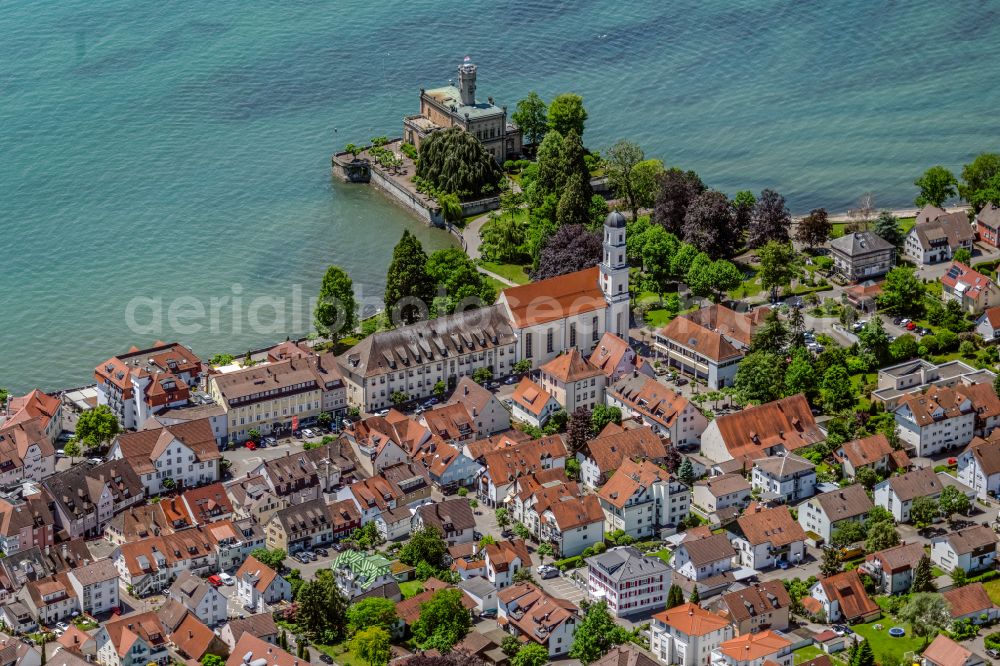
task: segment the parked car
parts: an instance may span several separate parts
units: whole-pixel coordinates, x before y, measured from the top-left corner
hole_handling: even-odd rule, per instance
[[[56,451],[56,456],[59,457],[65,457],[65,453],[64,449],[59,449],[57,450]]]
[[[245,447],[249,450],[254,451],[257,449],[257,445],[252,441],[248,441],[245,443]]]
[[[326,557],[329,555],[329,551],[323,547],[316,547],[312,550],[314,554],[322,557]]]
[[[675,384],[678,386],[682,386],[687,385],[688,381],[685,377],[680,377],[675,380]]]
[[[272,437],[268,436],[270,437],[266,437],[262,440],[264,441],[270,446],[276,446],[278,443],[276,438]]]
[[[326,664],[333,664],[334,662],[332,658],[327,653],[320,652],[319,657],[320,661]]]
[[[514,376],[509,376],[503,383],[506,385],[510,385],[514,384],[517,380]]]
[[[484,609],[480,615],[481,618],[488,619],[495,618],[497,615],[497,608],[488,608]]]
[[[301,431],[302,430],[297,430],[293,432],[293,436],[297,439],[302,439],[303,435]]]
[[[219,575],[212,575],[207,578],[207,582],[211,585],[215,587],[220,587],[223,585],[223,581]]]
[[[95,457],[88,459],[88,462],[92,464],[97,465],[101,464],[105,461],[101,458]]]
[[[292,555],[291,554],[291,558],[299,562],[305,564],[310,562],[302,553],[296,553]]]
[[[69,628],[67,623],[63,622],[57,622],[55,626],[56,626],[56,628],[62,631],[66,631]]]
[[[219,574],[219,577],[224,585],[229,586],[235,585],[236,581],[234,577],[227,573],[224,572]]]
[[[492,381],[487,384],[487,388],[493,390],[499,388],[502,384],[498,381]]]
[[[986,652],[989,657],[996,659],[1000,659],[1000,650],[993,648],[987,648]]]
[[[559,575],[559,570],[553,566],[547,565],[542,565],[537,568],[538,573],[542,579],[548,579],[556,577]]]

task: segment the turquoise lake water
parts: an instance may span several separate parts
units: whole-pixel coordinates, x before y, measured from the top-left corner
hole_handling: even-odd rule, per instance
[[[650,155],[699,172],[708,184],[724,191],[773,187],[785,194],[794,212],[820,206],[843,211],[868,189],[881,207],[910,205],[913,179],[928,165],[940,163],[955,169],[981,150],[999,150],[1000,3],[989,1],[784,2],[779,0],[566,2],[452,0],[198,3],[64,0],[56,4],[14,0],[0,8],[0,235],[3,324],[0,328],[0,385],[18,389],[76,385],[89,381],[93,366],[111,354],[159,338],[184,340],[202,354],[239,350],[306,331],[308,320],[293,321],[292,300],[313,294],[328,263],[346,267],[364,296],[379,296],[392,247],[405,227],[416,231],[429,250],[450,244],[447,234],[425,228],[371,189],[331,183],[328,155],[343,144],[379,134],[398,135],[402,116],[416,110],[418,88],[445,84],[467,53],[479,66],[478,93],[512,105],[531,88],[546,98],[570,89],[583,95],[590,115],[585,143],[599,150],[622,136],[638,140]],[[246,307],[261,296],[284,299],[286,324],[254,331]],[[170,304],[184,314],[203,306],[206,317],[179,317],[184,333],[169,324]],[[130,331],[127,308],[139,299],[135,320],[150,327]],[[210,300],[229,296],[213,326]],[[245,314],[232,322],[232,296]],[[265,306],[259,316],[265,326],[274,316]],[[163,316],[155,319],[150,304],[159,301]]]

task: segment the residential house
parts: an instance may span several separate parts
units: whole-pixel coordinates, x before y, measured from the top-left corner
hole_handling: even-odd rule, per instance
[[[266,547],[265,527],[248,518],[235,521],[228,520],[216,522],[205,526],[204,531],[210,535],[215,543],[219,570],[227,572],[235,571],[254,550]]]
[[[260,476],[267,484],[268,488],[275,496],[283,498],[291,505],[321,499],[323,491],[317,467],[304,451],[294,452],[289,451],[282,457],[264,461],[250,472],[251,476]]]
[[[344,435],[326,444],[322,444],[304,452],[306,460],[312,464],[316,471],[321,491],[327,493],[334,493],[342,487],[363,476],[362,467],[358,462],[354,450]]]
[[[942,452],[965,447],[972,439],[975,433],[976,410],[972,400],[950,387],[933,387],[925,393],[909,394],[901,397],[895,411],[895,418],[902,440],[914,448],[917,456],[926,457]]]
[[[733,517],[749,503],[752,489],[750,484],[741,474],[731,473],[699,480],[694,485],[692,495],[693,504],[707,515],[715,514],[728,508]]]
[[[871,576],[880,592],[884,594],[898,594],[907,592],[911,588],[914,572],[919,561],[925,554],[923,545],[918,542],[907,544],[905,543],[867,555],[863,568]]]
[[[349,599],[353,599],[387,583],[396,582],[392,574],[390,562],[379,554],[369,555],[362,552],[351,550],[345,550],[337,555],[331,565],[337,585]]]
[[[81,666],[86,666],[88,658],[92,661],[96,654],[96,643],[93,636],[96,632],[96,628],[85,632],[72,623],[55,641],[62,649],[56,653],[55,663],[61,665],[65,662],[59,661],[59,657],[69,654],[75,656],[80,655]],[[5,663],[0,659],[0,664]]]
[[[860,231],[846,234],[830,242],[830,255],[834,263],[834,271],[850,282],[857,282],[884,275],[893,267],[895,258],[895,247],[872,231]]]
[[[695,539],[686,539],[675,549],[671,565],[678,573],[689,579],[700,581],[708,579],[733,569],[733,561],[737,554],[727,535],[719,533],[705,538]]]
[[[491,368],[496,377],[510,374],[514,364],[520,356],[516,353],[517,339],[502,304],[465,311],[369,335],[337,358],[346,384],[348,403],[369,414],[391,406],[393,392],[402,391],[415,400],[432,397],[436,383],[471,375],[478,368]]]
[[[924,666],[981,666],[987,662],[984,658],[956,642],[943,633],[939,633],[921,655]]]
[[[330,515],[333,541],[337,542],[351,535],[354,530],[362,526],[361,517],[361,513],[355,502],[350,499],[333,502],[328,505],[328,511]]]
[[[872,401],[881,404],[889,413],[897,409],[900,399],[909,394],[926,393],[937,387],[954,387],[979,383],[992,384],[996,376],[991,370],[977,369],[959,360],[947,361],[937,365],[922,359],[917,359],[878,370],[878,388],[872,392]]]
[[[445,443],[461,446],[463,442],[469,442],[479,438],[475,419],[462,403],[450,403],[432,408],[421,415],[421,423],[428,428],[433,436]]]
[[[580,461],[580,479],[584,485],[595,489],[603,485],[611,474],[622,466],[626,460],[648,460],[654,463],[661,463],[667,455],[666,442],[650,427],[641,427],[626,430],[615,426],[607,428],[595,438],[588,441],[575,456]]]
[[[497,588],[490,583],[487,579],[481,576],[475,576],[459,581],[456,586],[463,591],[464,595],[472,599],[475,603],[474,611],[481,614],[485,611],[493,610],[497,609]]]
[[[656,660],[652,658],[643,650],[633,644],[623,644],[612,648],[599,659],[593,663],[593,666],[657,666]]]
[[[410,627],[418,621],[421,614],[422,606],[431,600],[439,590],[457,589],[452,585],[430,576],[424,583],[424,589],[419,593],[396,604],[396,613],[404,627]],[[475,602],[469,597],[462,594],[459,601],[467,612],[471,612],[475,607]]]
[[[271,489],[269,481],[261,474],[251,476],[248,472],[246,477],[232,481],[225,486],[234,510],[234,517],[238,519],[251,519],[261,524],[266,524],[277,511],[288,506],[288,500],[275,494]]]
[[[641,359],[624,339],[612,333],[605,333],[594,349],[589,359],[590,364],[601,369],[607,378],[607,385],[615,383],[624,375],[631,375],[635,370],[649,376],[653,376],[653,370],[651,365]]]
[[[686,398],[668,388],[654,378],[637,371],[620,377],[608,387],[606,397],[608,406],[620,408],[624,417],[636,419],[662,437],[668,438],[674,445],[683,448],[696,446],[708,425],[708,420],[702,412]]]
[[[996,548],[997,536],[991,529],[983,525],[975,525],[932,539],[931,548],[931,561],[948,573],[959,567],[970,574],[992,569],[996,561]]]
[[[561,436],[554,435],[521,443],[491,451],[483,456],[484,471],[479,480],[479,500],[490,506],[499,506],[509,495],[514,483],[518,477],[536,473],[547,469],[564,467],[567,454],[566,446]]]
[[[7,637],[0,648],[0,666],[39,666],[43,663],[40,651],[36,649],[26,642],[15,641]],[[51,666],[86,666],[88,662],[84,658],[59,650],[48,662]]]
[[[115,545],[121,545],[132,541],[169,534],[193,526],[193,521],[179,497],[168,497],[155,504],[133,506],[117,515],[107,524],[104,534],[106,540]]]
[[[953,621],[968,619],[975,625],[991,624],[1000,618],[1000,609],[993,602],[981,582],[977,582],[943,591],[942,595],[949,606],[951,617]]]
[[[960,304],[963,311],[971,315],[979,315],[992,306],[1000,304],[1000,287],[990,278],[974,270],[961,262],[954,261],[940,279],[942,286],[942,294],[945,301],[954,301]]]
[[[723,642],[711,654],[712,663],[721,666],[785,666],[792,666],[793,662],[792,643],[781,634],[772,630],[766,630],[760,633],[740,635]]]
[[[408,538],[412,532],[415,511],[408,506],[398,506],[397,508],[384,510],[373,520],[381,537],[387,541],[401,541]]]
[[[413,529],[434,528],[449,545],[472,542],[475,525],[475,517],[469,502],[466,498],[455,498],[421,506],[416,511],[413,517]]]
[[[244,634],[249,634],[271,645],[277,645],[279,633],[278,627],[274,621],[272,613],[268,612],[250,615],[245,617],[230,619],[223,627],[220,632],[220,637],[226,645],[229,652],[233,651],[236,645]]]
[[[1000,339],[1000,306],[994,306],[986,309],[978,318],[976,322],[975,332],[981,337],[984,343],[993,343]]]
[[[532,426],[542,428],[551,416],[562,409],[560,403],[548,392],[528,377],[523,377],[515,389],[511,398],[512,414],[515,419]]]
[[[567,413],[573,413],[579,406],[591,411],[597,404],[604,405],[606,378],[603,371],[589,362],[576,348],[571,348],[539,368],[539,385],[558,402]]]
[[[746,408],[737,412],[716,417],[708,426],[701,437],[701,453],[718,464],[733,459],[744,461],[747,470],[756,458],[792,452],[823,440],[825,436],[816,424],[809,405],[803,393],[760,405]]]
[[[488,544],[481,550],[485,562],[486,578],[498,589],[506,588],[512,584],[514,574],[523,567],[531,568],[531,557],[524,541],[520,539],[511,539]]]
[[[815,494],[816,482],[816,466],[809,461],[793,454],[755,459],[751,479],[752,489],[759,491],[762,499],[779,501],[790,504],[795,504]]]
[[[962,383],[955,386],[955,392],[971,401],[975,413],[974,428],[975,436],[986,437],[1000,425],[1000,400],[991,382]]]
[[[798,522],[808,532],[815,534],[824,541],[829,542],[833,533],[847,522],[865,522],[868,512],[874,507],[863,486],[856,484],[817,495],[807,500],[798,507]]]
[[[669,525],[677,526],[689,516],[691,497],[691,490],[659,466],[647,460],[639,462],[627,459],[601,488],[597,495],[605,516],[605,534],[622,530],[636,540],[647,539],[658,535],[660,529]]]
[[[975,237],[974,231],[964,210],[948,214],[938,209],[931,211],[921,211],[918,215],[918,221],[907,235],[904,244],[904,254],[919,264],[933,264],[952,260],[955,252],[960,249],[965,249],[972,253]],[[921,214],[926,220],[932,213],[938,216],[925,222],[919,222]]]
[[[333,539],[332,522],[328,506],[325,499],[316,499],[287,507],[276,512],[266,527],[266,540],[268,549],[280,549],[292,553],[331,543]]]
[[[943,487],[936,474],[931,468],[919,468],[901,475],[894,475],[874,486],[874,494],[875,504],[888,510],[897,522],[910,522],[913,503],[917,498],[926,497],[936,501],[942,491]]]
[[[551,503],[543,510],[539,511],[539,540],[551,543],[560,558],[572,557],[580,554],[589,547],[604,540],[604,515],[599,499],[593,495],[585,495],[581,497],[565,497]]]
[[[351,445],[355,456],[368,476],[374,475],[386,467],[404,462],[421,448],[432,436],[431,430],[417,421],[394,409],[390,409],[386,416],[372,416],[353,424],[345,430],[344,436]]]
[[[188,348],[178,343],[169,344],[157,341],[151,348],[140,350],[134,346],[127,353],[113,357],[96,367],[94,376],[97,383],[97,405],[107,405],[124,429],[136,429],[158,411],[186,405],[190,396],[190,390],[197,387],[201,382],[204,370],[201,360]]]
[[[975,225],[980,240],[995,247],[1000,247],[1000,207],[990,202],[979,211],[976,216]]]
[[[497,395],[474,381],[468,375],[460,378],[448,402],[463,405],[476,422],[477,439],[485,438],[498,433],[506,431],[510,428],[510,414]]]
[[[198,486],[219,481],[219,462],[221,458],[210,423],[205,419],[169,426],[163,426],[154,421],[146,423],[141,431],[123,433],[116,438],[109,452],[109,460],[125,460],[139,478],[149,496],[157,495],[174,488]]]
[[[0,605],[0,621],[10,631],[16,633],[25,634],[37,631],[38,627],[38,622],[29,609],[23,602],[14,599]]]
[[[523,523],[537,538],[540,528],[540,515],[552,504],[568,498],[576,498],[584,495],[577,482],[568,479],[563,468],[552,468],[538,473],[520,477],[515,481],[511,499],[506,506],[511,521]]]
[[[228,431],[231,440],[244,441],[253,429],[265,435],[287,433],[300,426],[312,424],[321,412],[329,413],[337,422],[346,414],[348,393],[339,365],[333,354],[325,353],[258,364],[254,366],[208,375],[207,390],[217,404],[225,408],[229,422]]]
[[[229,418],[225,407],[210,401],[207,396],[203,396],[204,402],[199,404],[191,403],[181,407],[168,409],[157,413],[151,418],[165,426],[205,419],[209,421],[218,446],[223,449],[229,442]]]
[[[190,571],[197,575],[208,574],[218,570],[218,557],[211,532],[204,527],[195,527],[172,534],[152,537],[119,545],[112,553],[111,558],[115,563],[121,581],[126,587],[131,585],[135,595],[141,596],[158,592],[167,587],[171,581],[183,571]]]
[[[79,602],[81,612],[94,616],[103,614],[119,607],[119,573],[110,559],[102,559],[70,569],[67,573],[67,578],[75,596]]]
[[[47,548],[54,545],[54,523],[52,513],[49,509],[49,501],[42,496],[24,499],[17,497],[0,497],[0,551],[6,556],[33,547]]]
[[[849,570],[822,579],[813,585],[810,595],[821,606],[827,622],[866,622],[878,617],[881,611],[878,606],[866,593],[857,570]]]
[[[469,487],[473,486],[477,477],[481,474],[483,467],[464,453],[462,449],[447,443],[435,441],[430,444],[415,458],[426,470],[430,478],[439,488],[451,490],[460,487]]]
[[[184,608],[195,616],[203,623],[209,626],[215,626],[224,623],[228,617],[227,606],[228,600],[217,588],[206,581],[194,575],[189,571],[182,571],[166,592],[167,597],[180,603]]]
[[[269,666],[299,666],[301,660],[277,646],[268,642],[249,632],[244,632],[231,651],[230,655],[226,662],[226,666],[243,666],[247,664],[260,663],[262,659]]]
[[[610,612],[617,617],[629,616],[660,608],[665,604],[671,576],[671,569],[658,557],[645,555],[633,546],[614,548],[586,559],[588,570],[588,591],[590,598],[605,601]]]
[[[958,457],[958,480],[976,491],[977,495],[985,500],[991,497],[995,497],[1000,490],[1000,440],[995,439],[987,440],[975,436],[968,446]]]
[[[289,582],[278,574],[275,570],[264,564],[251,555],[243,563],[235,574],[237,589],[237,597],[245,609],[251,612],[260,613],[268,612],[270,605],[283,601],[290,601],[292,597],[292,591]]]
[[[550,596],[531,583],[520,583],[501,590],[498,594],[498,621],[508,632],[526,642],[532,641],[547,648],[551,659],[568,653],[580,618],[578,608],[570,602]]]
[[[844,475],[851,479],[855,478],[859,470],[863,468],[869,468],[883,476],[896,469],[909,467],[909,459],[903,451],[894,451],[888,440],[884,434],[880,433],[868,437],[852,440],[844,443],[834,452],[834,457],[841,465]]]
[[[227,646],[212,630],[192,613],[188,612],[184,616],[179,625],[167,635],[179,655],[191,660],[201,660],[206,654],[223,655],[228,652]]]
[[[712,653],[724,642],[732,638],[732,627],[726,619],[693,603],[687,603],[661,611],[652,616],[650,624],[650,650],[662,663],[681,666],[710,666]]]
[[[754,584],[732,592],[722,594],[716,604],[717,609],[722,617],[728,618],[737,636],[755,633],[766,630],[784,631],[788,628],[791,600],[780,579]]]
[[[168,636],[155,612],[147,611],[119,617],[108,621],[100,627],[94,637],[97,647],[97,663],[103,666],[146,666],[151,663],[166,664],[170,661]]]
[[[9,396],[6,405],[0,404],[0,430],[31,421],[35,423],[31,431],[37,431],[51,444],[55,444],[62,430],[62,401],[58,396],[50,395],[36,389],[23,396]]]
[[[768,509],[753,502],[737,520],[741,534],[736,535],[732,540],[738,554],[740,565],[759,571],[785,563],[796,564],[803,560],[805,553],[805,533],[802,527],[793,519],[787,506],[783,505]]]
[[[195,524],[205,524],[222,520],[227,520],[233,517],[234,509],[223,485],[219,482],[206,486],[188,490],[181,494],[181,498],[188,512],[192,517]]]
[[[72,586],[68,580],[67,574],[63,572],[54,575],[27,581],[20,592],[19,598],[28,608],[30,612],[42,626],[54,626],[57,622],[69,619],[73,613],[79,613],[80,607],[80,600],[76,597]]]
[[[738,365],[748,351],[754,331],[762,324],[771,309],[764,307],[745,313],[736,312],[722,305],[717,304],[675,318],[668,324],[654,334],[654,343],[668,366],[706,382],[710,390],[717,390],[732,385]]]
[[[23,409],[13,417],[0,422],[0,485],[7,486],[16,484],[22,481],[41,481],[55,473],[56,451],[46,434],[44,417],[24,419],[18,418],[23,414],[28,414],[28,409]]]

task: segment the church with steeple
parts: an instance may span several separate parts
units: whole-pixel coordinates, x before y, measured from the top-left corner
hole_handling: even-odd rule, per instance
[[[517,341],[516,358],[530,360],[534,369],[543,365],[563,352],[576,347],[585,357],[589,355],[606,331],[628,340],[629,321],[629,273],[626,258],[626,219],[619,211],[612,211],[606,218],[603,229],[603,252],[601,264],[591,268],[503,290],[497,302],[505,308]]]

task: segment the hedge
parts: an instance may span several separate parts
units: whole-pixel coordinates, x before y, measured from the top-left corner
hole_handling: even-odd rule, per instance
[[[554,565],[562,571],[578,568],[583,565],[583,558],[579,555],[555,561]]]

